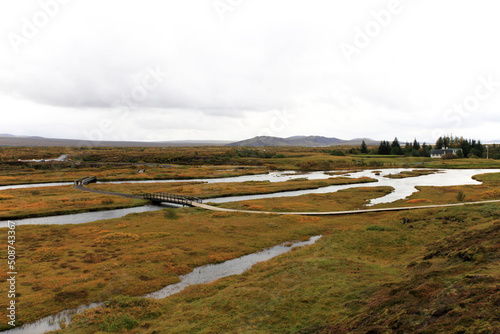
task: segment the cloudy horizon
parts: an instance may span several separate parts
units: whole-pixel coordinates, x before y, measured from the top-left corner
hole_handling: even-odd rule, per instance
[[[389,0],[383,1],[273,0],[140,1],[27,0],[1,4],[0,103],[2,114],[0,133],[86,140],[166,141],[179,140],[241,140],[261,135],[278,136],[315,135],[345,139],[365,137],[381,140],[399,138],[402,142],[416,139],[430,143],[442,135],[451,134],[488,142],[500,140],[500,72],[499,68],[500,46],[495,42],[500,23],[496,18],[498,5],[494,0],[471,1]]]

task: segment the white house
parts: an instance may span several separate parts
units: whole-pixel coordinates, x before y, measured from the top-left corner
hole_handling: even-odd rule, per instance
[[[441,149],[432,149],[430,153],[431,158],[441,158],[443,155],[448,154],[452,154],[457,155],[457,152],[462,150],[460,149],[462,148],[443,148]]]

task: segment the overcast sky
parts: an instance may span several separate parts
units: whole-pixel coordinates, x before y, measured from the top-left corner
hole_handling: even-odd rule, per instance
[[[357,0],[140,0],[25,0],[1,2],[0,7],[0,133],[94,140],[140,140],[149,141],[202,139],[239,140],[261,135],[279,136],[318,135],[345,139],[368,137],[379,140],[397,137],[401,140],[435,141],[439,135],[448,133],[481,139],[486,142],[500,139],[500,44],[498,38],[500,27],[498,0],[403,0],[397,1]]]

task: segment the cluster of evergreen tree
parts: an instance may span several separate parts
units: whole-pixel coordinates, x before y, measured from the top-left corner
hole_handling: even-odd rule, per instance
[[[449,148],[460,148],[461,150],[456,154],[460,157],[466,156],[467,157],[482,157],[486,155],[486,149],[480,140],[468,139],[461,137],[444,136],[438,139],[434,147],[436,149]],[[377,154],[384,155],[401,155],[419,157],[429,157],[432,147],[431,145],[421,144],[415,139],[412,143],[408,142],[402,147],[396,137],[391,143],[385,140],[381,142],[376,152]],[[361,153],[367,153],[367,149],[363,142],[361,149]],[[492,145],[493,153],[490,157],[495,158],[496,153],[496,146]]]
[[[454,137],[447,135],[448,136],[441,137],[437,140],[435,145],[435,149],[440,149],[444,147],[449,148],[461,148],[463,156],[470,157],[476,156],[479,157],[483,157],[484,153],[485,153],[485,149],[480,140],[468,139],[461,137]]]
[[[377,150],[377,154],[384,155],[399,155],[428,157],[430,154],[431,146],[424,143],[422,145],[415,139],[413,143],[407,142],[402,148],[397,138],[395,138],[392,143],[384,140],[380,144]]]
[[[491,144],[493,145],[488,145],[488,157],[491,158],[496,159],[500,159],[500,145],[496,144]]]

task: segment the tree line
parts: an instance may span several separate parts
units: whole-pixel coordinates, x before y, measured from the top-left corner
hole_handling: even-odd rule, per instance
[[[397,137],[391,142],[384,140],[380,142],[378,148],[370,151],[367,146],[365,142],[363,141],[360,148],[360,153],[365,154],[392,155],[401,155],[417,157],[430,157],[430,153],[432,146],[425,143],[421,143],[415,139],[413,142],[406,142],[403,147],[399,141]]]
[[[458,152],[459,157],[483,157],[485,152],[485,148],[480,140],[471,139],[467,139],[460,137],[444,136],[439,138],[436,142],[435,148],[438,149],[445,147],[448,148],[461,148],[461,154],[459,150]]]
[[[468,139],[461,137],[448,136],[439,137],[434,146],[423,143],[422,144],[416,139],[412,142],[407,142],[403,145],[401,145],[397,137],[391,142],[384,140],[380,142],[378,148],[371,150],[369,150],[365,142],[363,141],[360,147],[359,152],[362,154],[395,155],[401,155],[415,157],[430,157],[431,151],[433,149],[452,148],[459,148],[456,154],[456,157],[467,157],[471,158],[478,157],[486,157],[486,149],[480,140]],[[493,144],[488,147],[489,151],[489,158],[500,159],[500,146]]]

